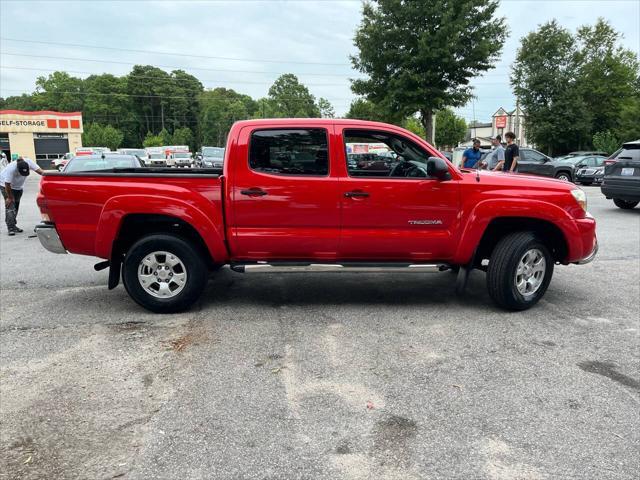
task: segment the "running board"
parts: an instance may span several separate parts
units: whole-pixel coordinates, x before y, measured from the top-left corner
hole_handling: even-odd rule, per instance
[[[256,263],[234,263],[230,265],[231,270],[241,273],[294,273],[317,272],[337,272],[352,273],[359,272],[380,273],[409,272],[421,273],[424,272],[438,272],[450,269],[450,266],[446,264],[419,264],[397,263],[342,263],[338,264],[318,263],[286,262],[277,262],[271,263],[260,262]]]

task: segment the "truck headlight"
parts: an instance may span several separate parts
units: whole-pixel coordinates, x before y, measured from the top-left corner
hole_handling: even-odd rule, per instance
[[[587,199],[586,195],[584,191],[580,189],[572,189],[571,193],[577,202],[583,209],[586,213],[587,209]]]

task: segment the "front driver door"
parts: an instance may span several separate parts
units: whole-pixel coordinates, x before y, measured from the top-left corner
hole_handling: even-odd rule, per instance
[[[341,135],[344,143],[342,165],[346,173],[339,183],[342,209],[342,229],[339,245],[339,257],[346,260],[378,260],[415,261],[446,260],[454,255],[454,232],[458,231],[459,187],[457,180],[442,181],[426,176],[426,162],[428,157],[438,155],[400,133],[382,129],[371,130],[350,128],[336,124],[336,136]],[[345,150],[356,144],[361,149],[367,149],[371,158],[356,164],[347,161]],[[394,150],[398,155],[388,153]]]

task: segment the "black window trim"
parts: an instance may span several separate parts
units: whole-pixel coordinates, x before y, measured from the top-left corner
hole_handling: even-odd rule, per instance
[[[345,160],[345,164],[348,178],[357,179],[380,180],[406,180],[413,181],[438,180],[434,177],[401,177],[383,176],[385,177],[377,176],[353,176],[349,170],[346,136],[346,131],[358,131],[370,133],[378,133],[386,135],[396,135],[401,136],[411,142],[418,147],[423,150],[428,154],[428,158],[436,155],[429,155],[428,151],[411,139],[396,132],[391,132],[383,130],[361,128],[363,127],[349,128],[347,127],[342,129],[342,141],[344,148]]]
[[[325,127],[309,126],[311,127],[289,127],[284,126],[280,127],[258,128],[250,130],[247,155],[247,165],[250,171],[255,174],[270,175],[278,177],[297,178],[301,177],[318,178],[328,178],[331,174],[331,157],[330,152],[331,148],[329,130]],[[251,165],[251,151],[254,133],[265,131],[278,131],[281,130],[320,130],[324,131],[327,142],[327,174],[292,174],[284,173],[266,172],[254,169]]]

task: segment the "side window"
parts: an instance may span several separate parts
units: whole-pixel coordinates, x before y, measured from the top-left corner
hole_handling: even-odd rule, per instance
[[[596,157],[595,163],[596,162],[595,166],[597,167],[601,167],[605,165],[604,164],[605,158],[603,157]]]
[[[526,157],[528,162],[539,164],[544,163],[545,159],[544,155],[540,153],[533,150],[527,150],[527,152]]]
[[[327,131],[323,129],[283,129],[281,130],[259,130],[252,133],[250,143],[249,164],[251,169],[260,172],[281,175],[309,175],[324,176],[328,175],[329,167]]]
[[[352,177],[408,178],[428,178],[427,169],[428,152],[410,140],[402,136],[384,132],[361,130],[344,130],[344,141],[346,152],[348,174]]]
[[[589,157],[584,161],[585,166],[591,167],[595,167],[596,165],[596,158],[594,157]]]

